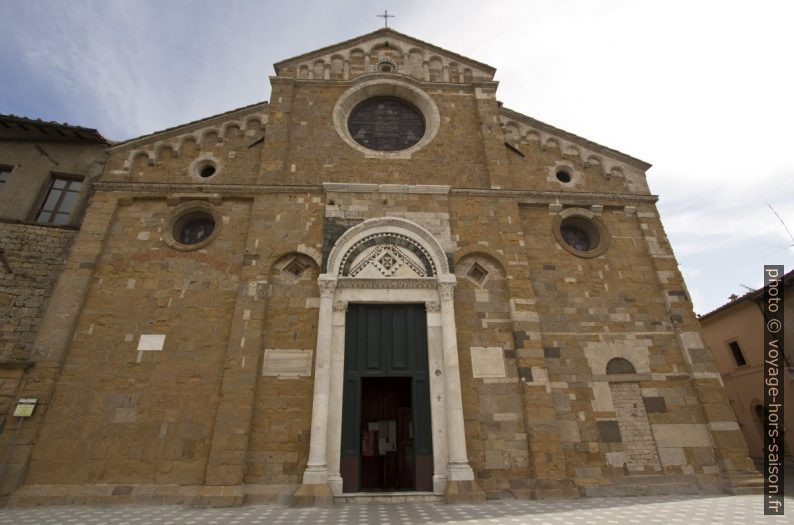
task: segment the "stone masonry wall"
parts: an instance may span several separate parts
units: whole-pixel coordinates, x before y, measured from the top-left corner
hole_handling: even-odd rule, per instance
[[[634,382],[617,382],[609,383],[621,436],[625,445],[625,462],[629,471],[661,471],[657,449],[653,437],[638,383]]]
[[[163,226],[171,208],[164,198],[140,200],[129,199],[117,211],[76,326],[75,334],[32,456],[26,479],[27,483],[124,483],[199,484],[203,482],[214,420],[231,320],[231,311],[237,291],[251,204],[243,200],[230,200],[215,204],[222,219],[218,238],[203,250],[178,253],[161,240]],[[150,334],[166,336],[161,351],[139,350],[143,336]]]
[[[319,272],[324,202],[319,194],[292,194],[264,195],[257,200],[254,235],[262,248],[262,258],[256,263],[267,278],[264,295],[264,324],[262,348],[258,353],[268,350],[311,350],[309,375],[290,376],[264,375],[261,360],[258,366],[245,479],[247,483],[272,485],[285,484],[293,486],[299,483],[308,458],[314,376],[314,351],[316,347],[319,294],[316,282]],[[290,267],[296,261],[298,266]]]
[[[26,360],[30,358],[30,349],[42,314],[55,282],[59,276],[76,232],[58,228],[18,224],[0,223],[0,308],[0,361],[17,360]]]

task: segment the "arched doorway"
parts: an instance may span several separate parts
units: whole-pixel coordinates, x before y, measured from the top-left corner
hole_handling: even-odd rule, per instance
[[[443,494],[448,481],[464,481],[475,479],[466,454],[453,300],[453,291],[456,281],[441,246],[428,231],[415,223],[401,218],[386,217],[367,220],[347,230],[337,241],[328,257],[327,270],[318,279],[321,295],[315,368],[315,377],[309,461],[303,479],[304,486],[328,484],[334,496],[361,487],[361,479],[351,482],[351,468],[361,472],[361,444],[365,422],[354,413],[361,410],[361,390],[367,375],[360,366],[345,361],[351,347],[347,344],[348,325],[351,315],[349,305],[355,305],[356,315],[387,309],[395,312],[407,308],[412,311],[414,323],[424,321],[424,326],[416,327],[412,336],[426,342],[426,354],[413,352],[427,361],[403,373],[374,364],[372,377],[411,377],[412,426],[422,424],[424,428],[413,428],[416,472],[423,468],[433,473],[429,480],[416,478],[415,489],[430,488],[437,494]],[[421,436],[428,437],[426,460],[419,452]],[[426,377],[426,399],[415,387]],[[368,356],[385,356],[382,349],[373,347]],[[347,458],[359,458],[343,465],[343,447]],[[394,388],[405,394],[406,384]],[[420,423],[423,409],[429,416]],[[353,414],[343,418],[344,411]],[[345,391],[347,379],[351,386]]]

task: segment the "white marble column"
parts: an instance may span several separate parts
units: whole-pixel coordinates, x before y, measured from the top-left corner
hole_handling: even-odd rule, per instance
[[[328,469],[326,461],[326,446],[327,442],[330,383],[331,347],[333,300],[337,282],[336,277],[328,274],[321,274],[317,280],[321,295],[318,321],[313,401],[312,412],[310,446],[308,462],[303,478],[303,484],[324,484],[328,482]]]
[[[429,376],[433,456],[434,463],[433,490],[435,494],[444,495],[448,479],[448,451],[446,395],[446,389],[444,373],[444,353],[441,315],[439,301],[426,301],[428,355],[429,359]]]
[[[341,446],[344,370],[345,333],[346,316],[348,301],[335,300],[333,306],[331,352],[329,405],[327,432],[328,432],[326,453],[329,485],[332,493],[336,496],[341,496],[343,489],[343,482],[340,472],[340,462]]]
[[[454,274],[439,275],[439,289],[443,344],[445,386],[448,447],[449,460],[448,467],[449,481],[466,480],[474,480],[474,474],[468,462],[466,446],[461,389],[453,295],[456,278]]]

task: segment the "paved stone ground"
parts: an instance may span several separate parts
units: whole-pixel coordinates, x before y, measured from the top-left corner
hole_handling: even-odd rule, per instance
[[[477,505],[407,504],[381,505],[351,505],[322,509],[302,509],[277,506],[251,506],[228,509],[198,509],[172,506],[96,507],[63,506],[0,510],[0,525],[143,525],[150,524],[173,525],[288,525],[302,523],[317,525],[354,525],[374,523],[380,525],[481,524],[631,524],[698,525],[712,523],[729,524],[794,523],[794,499],[786,498],[787,516],[764,516],[760,496],[689,497],[669,496],[588,499],[549,502],[506,500]]]

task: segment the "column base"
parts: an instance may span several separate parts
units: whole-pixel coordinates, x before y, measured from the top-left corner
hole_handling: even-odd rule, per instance
[[[441,496],[445,494],[446,488],[448,481],[448,477],[445,475],[433,475],[433,493],[437,495]]]
[[[448,463],[448,479],[451,481],[467,481],[474,480],[474,474],[472,469],[468,463]]]
[[[473,480],[451,480],[447,482],[446,489],[444,496],[446,504],[476,504],[485,502],[486,496],[484,492],[477,481]]]
[[[308,466],[304,472],[303,477],[303,484],[313,485],[320,484],[326,484],[329,480],[327,467],[323,466]]]
[[[333,505],[333,494],[329,485],[326,483],[322,484],[304,484],[300,486],[293,496],[294,499],[293,506],[300,507],[316,507],[329,506]]]

